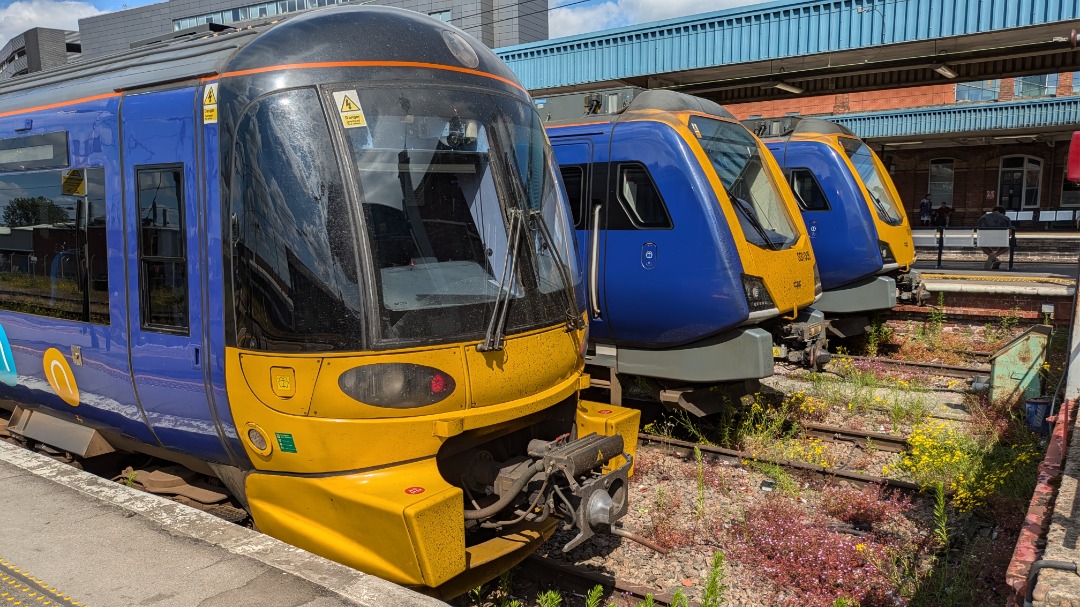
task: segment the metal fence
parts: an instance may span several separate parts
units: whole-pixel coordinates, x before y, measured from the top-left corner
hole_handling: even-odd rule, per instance
[[[936,248],[937,253],[936,268],[942,268],[942,256],[945,248],[954,248],[991,249],[1008,248],[1008,270],[1014,270],[1014,258],[1016,247],[1016,233],[1014,228],[954,228],[938,227],[931,230],[924,229],[912,231],[914,248]]]

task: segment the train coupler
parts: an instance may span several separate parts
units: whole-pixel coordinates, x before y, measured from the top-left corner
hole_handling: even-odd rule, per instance
[[[623,451],[623,437],[619,435],[605,436],[591,434],[580,439],[561,444],[533,441],[529,448],[530,456],[543,458],[543,467],[549,478],[560,473],[567,481],[567,486],[552,485],[556,500],[554,506],[564,519],[564,530],[577,529],[579,533],[562,548],[563,552],[569,552],[598,533],[610,532],[611,527],[628,512],[628,479],[634,456]],[[604,474],[600,471],[608,461],[619,456],[625,457],[625,464]]]
[[[822,368],[830,360],[831,356],[826,347],[824,314],[818,310],[810,308],[800,312],[796,319],[784,325],[779,345],[774,342],[773,353],[774,357],[815,370]]]

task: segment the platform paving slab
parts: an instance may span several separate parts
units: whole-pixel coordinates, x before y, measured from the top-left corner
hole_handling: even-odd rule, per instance
[[[445,607],[446,603],[328,560],[252,530],[229,523],[204,512],[90,474],[0,440],[0,579],[16,581],[5,586],[13,600],[40,607],[46,602],[29,594],[33,591],[56,604],[101,607],[153,606],[158,607],[326,607],[349,606],[380,607]],[[42,584],[53,590],[41,592]],[[24,588],[22,595],[11,588]]]

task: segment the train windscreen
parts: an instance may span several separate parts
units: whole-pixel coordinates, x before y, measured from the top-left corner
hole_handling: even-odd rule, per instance
[[[297,89],[269,95],[250,105],[238,125],[232,163],[232,231],[237,344],[245,348],[273,351],[343,351],[483,337],[500,300],[506,301],[505,334],[556,324],[581,313],[573,292],[580,280],[570,215],[555,176],[551,151],[534,109],[522,100],[470,90],[399,86],[393,89],[347,89],[348,106],[334,98],[333,116],[346,144],[346,159],[337,155],[325,114],[309,110],[322,104],[316,89]]]
[[[874,207],[880,219],[887,224],[895,226],[900,225],[903,221],[903,215],[898,201],[894,199],[885,183],[889,177],[882,174],[871,150],[860,140],[844,137],[840,137],[841,145],[851,161],[871,198]]]
[[[735,210],[747,241],[757,246],[774,249],[782,249],[790,246],[798,239],[798,232],[774,182],[762,159],[763,147],[741,124],[693,116],[689,120],[690,127],[719,177]]]

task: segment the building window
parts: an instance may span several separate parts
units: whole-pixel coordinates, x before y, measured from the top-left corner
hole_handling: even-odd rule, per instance
[[[274,0],[217,12],[198,15],[174,20],[174,31],[178,31],[206,23],[227,24],[235,22],[268,17],[310,8],[339,4],[347,0]],[[448,14],[444,20],[449,22],[449,11],[443,11]]]
[[[935,209],[942,202],[951,208],[953,205],[954,167],[954,160],[947,158],[942,159],[934,159],[930,161],[928,190]]]
[[[452,14],[452,10],[443,10],[445,11],[440,11],[429,13],[429,15],[444,22],[449,23],[451,22]]]
[[[1080,92],[1080,71],[1072,72],[1072,93],[1076,93]]]
[[[1015,79],[1015,97],[1020,98],[1028,98],[1054,95],[1056,91],[1058,79],[1058,75],[1055,73],[1032,76],[1019,77]]]
[[[964,83],[958,83],[956,86],[956,102],[996,101],[999,98],[1000,80],[994,79],[992,80],[987,80]]]
[[[1039,195],[1041,180],[1042,160],[1034,157],[1016,155],[1001,158],[998,198],[998,204],[1009,210],[1019,210],[1025,208],[1039,208]]]
[[[1069,181],[1067,174],[1063,176],[1063,182],[1061,200],[1061,206],[1068,207],[1080,207],[1080,181]]]

